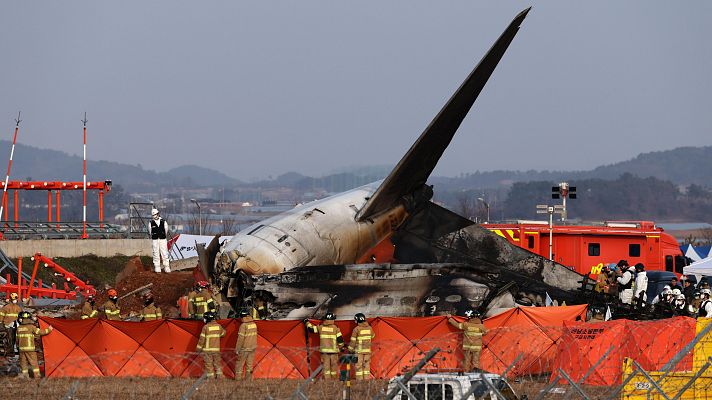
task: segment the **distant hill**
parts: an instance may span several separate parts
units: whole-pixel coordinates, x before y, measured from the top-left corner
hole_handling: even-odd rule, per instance
[[[88,180],[95,180],[111,179],[114,183],[122,186],[128,191],[139,191],[154,188],[158,185],[201,186],[208,186],[234,184],[239,184],[240,182],[218,171],[192,165],[188,165],[174,168],[166,172],[159,172],[145,169],[140,165],[132,165],[115,162],[90,160],[87,162]],[[82,161],[81,157],[54,150],[42,149],[17,143],[14,157],[11,178],[15,180],[31,179],[36,180],[67,180],[82,181]],[[7,149],[9,154],[11,142],[4,140],[0,140],[0,149]]]
[[[712,173],[712,145],[703,147],[682,147],[671,150],[646,153],[641,154],[630,160],[595,168],[587,173],[583,173],[584,177],[604,179],[616,179],[624,173],[628,173],[642,178],[653,177],[663,180],[667,180],[677,184],[696,184],[706,186],[712,185],[710,177]]]
[[[215,170],[194,165],[186,165],[177,167],[163,173],[159,173],[160,176],[178,180],[192,182],[193,186],[237,185],[241,183],[241,182],[222,173]],[[191,183],[187,183],[186,186],[190,186]]]
[[[459,190],[477,188],[496,188],[504,186],[508,187],[516,182],[547,181],[594,179],[614,180],[626,173],[642,178],[653,177],[680,185],[696,184],[707,187],[712,187],[712,180],[709,176],[712,172],[712,146],[704,147],[682,147],[671,150],[646,153],[641,154],[629,160],[598,167],[592,170],[584,171],[513,171],[503,170],[469,173],[456,177],[431,177],[430,182],[435,184],[436,188],[444,190]]]

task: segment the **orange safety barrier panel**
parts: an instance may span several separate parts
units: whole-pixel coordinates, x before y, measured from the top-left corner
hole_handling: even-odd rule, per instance
[[[54,325],[54,333],[43,337],[46,377],[128,376],[179,377],[199,377],[203,372],[203,359],[194,351],[203,325],[200,321],[178,320],[165,320],[145,322],[130,322],[99,320],[67,320],[40,317],[40,326]],[[438,347],[442,350],[425,368],[432,370],[457,370],[462,356],[461,348],[462,334],[447,323],[446,317],[426,317],[422,318],[373,318],[370,322],[376,336],[372,345],[371,373],[375,378],[390,378],[411,369],[431,348]],[[494,371],[501,371],[517,356],[513,346],[527,353],[527,368],[516,370],[520,373],[540,369],[533,360],[546,358],[556,335],[537,323],[548,323],[561,326],[563,320],[573,320],[585,312],[585,306],[532,309],[515,309],[485,321],[492,330],[483,338],[486,346],[482,354],[482,367]],[[258,346],[255,356],[254,377],[259,378],[305,378],[319,365],[318,334],[306,333],[302,321],[258,321]],[[224,375],[234,377],[235,355],[234,350],[240,321],[221,319],[220,323],[228,332],[221,342]],[[347,344],[355,324],[353,321],[336,321]],[[534,328],[540,335],[530,335]],[[311,362],[307,366],[307,352]]]
[[[481,354],[480,365],[486,371],[497,373],[502,373],[521,355],[520,359],[508,373],[511,377],[529,374],[549,373],[557,354],[556,347],[563,333],[563,323],[585,320],[587,305],[575,305],[577,306],[515,308],[485,320],[484,323],[490,332],[483,338],[484,349]]]
[[[590,368],[595,367],[583,383],[590,385],[610,386],[621,383],[623,358],[631,358],[638,362],[644,370],[651,371],[660,370],[670,360],[688,343],[692,341],[695,335],[695,319],[686,317],[675,317],[675,318],[651,321],[639,321],[619,320],[591,323],[567,324],[557,350],[558,354],[552,369],[552,379],[556,378],[559,368],[565,371],[575,381],[581,380]],[[689,371],[692,367],[692,352],[689,352],[672,371]],[[605,355],[605,359],[599,363],[597,362]],[[566,383],[561,379],[559,383]]]

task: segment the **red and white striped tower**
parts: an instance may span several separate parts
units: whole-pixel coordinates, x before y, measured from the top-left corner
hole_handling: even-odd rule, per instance
[[[86,227],[87,206],[86,185],[87,187],[86,170],[86,123],[88,122],[86,116],[86,112],[85,112],[83,121],[83,230],[82,239],[87,239],[88,237]]]
[[[11,150],[6,177],[3,188],[3,193],[2,200],[0,204],[0,220],[3,214],[3,210],[7,200],[7,188],[9,180],[13,158],[16,142],[17,135],[18,135],[20,119],[21,112],[18,112],[18,118],[14,121],[16,121],[16,126],[14,131],[14,135]]]

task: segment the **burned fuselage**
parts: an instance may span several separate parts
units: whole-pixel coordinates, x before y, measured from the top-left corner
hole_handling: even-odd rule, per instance
[[[272,311],[272,318],[296,319],[319,315],[328,309],[343,318],[348,318],[359,312],[371,316],[418,316],[456,314],[473,307],[488,315],[513,306],[545,305],[546,294],[560,303],[577,304],[585,301],[584,293],[580,290],[583,277],[574,271],[511,244],[480,226],[472,225],[432,241],[424,250],[422,241],[416,244],[420,251],[412,254],[422,255],[422,251],[430,251],[436,262],[418,263],[342,265],[299,267],[283,273],[252,277],[250,293],[267,301]],[[399,252],[404,257],[410,244],[401,240]]]

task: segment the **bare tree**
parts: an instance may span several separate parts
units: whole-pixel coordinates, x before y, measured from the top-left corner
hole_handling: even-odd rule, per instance
[[[457,206],[456,212],[462,216],[469,219],[475,219],[477,215],[477,208],[476,199],[470,192],[462,191],[456,197]]]
[[[238,225],[237,222],[237,218],[230,216],[226,216],[221,219],[221,226],[222,230],[221,235],[225,235],[226,236],[234,234],[236,230]]]
[[[200,228],[202,225],[202,234],[209,234],[210,228],[208,225],[208,215],[205,213],[201,213],[197,210],[193,210],[189,213],[186,225],[187,225],[187,232],[191,234],[200,234]]]

